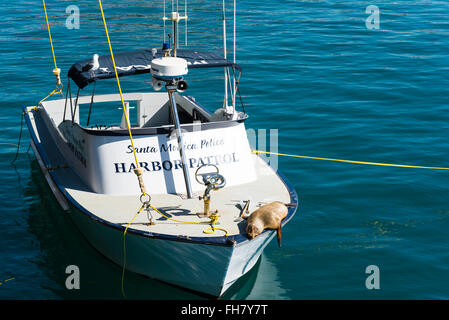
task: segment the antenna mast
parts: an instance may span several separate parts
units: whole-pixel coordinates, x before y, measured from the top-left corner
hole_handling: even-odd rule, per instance
[[[234,71],[231,78],[229,67],[224,67],[225,96],[224,101],[224,106],[226,113],[234,118],[236,114],[235,112],[236,108],[236,101],[235,103],[236,95],[236,76]],[[225,0],[222,1],[223,19],[223,37],[224,55],[224,59],[227,59],[227,36],[226,15],[226,11]],[[234,0],[233,17],[233,59],[234,65],[236,62],[236,0]],[[232,105],[228,105],[228,90],[230,95]]]
[[[173,54],[175,58],[177,55],[177,51],[179,39],[179,32],[178,27],[179,21],[184,20],[185,22],[185,44],[187,44],[187,18],[188,20],[187,11],[187,0],[185,0],[184,12],[184,16],[180,16],[178,9],[179,9],[178,0],[176,2],[176,12],[175,9],[174,4],[174,0],[172,0],[172,9],[171,13],[169,17],[166,16],[165,9],[165,0],[164,1],[164,15],[162,19],[163,19],[164,23],[164,43],[165,41],[165,30],[166,20],[171,20],[172,22],[173,29],[173,33],[171,38],[173,39]]]

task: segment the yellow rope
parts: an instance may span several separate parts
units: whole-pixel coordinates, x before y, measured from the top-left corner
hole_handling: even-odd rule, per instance
[[[57,65],[55,56],[53,44],[51,35],[49,23],[47,13],[46,7],[45,0],[43,0],[43,4],[45,15],[47,26],[50,41],[53,57],[55,68],[56,69],[57,69]]]
[[[216,230],[219,230],[225,232],[225,236],[227,237],[228,236],[228,232],[226,229],[220,228],[216,228],[215,225],[218,220],[219,215],[217,214],[212,214],[210,217],[211,221],[208,223],[211,224],[211,228],[210,228],[203,230],[203,233],[207,234],[211,234],[215,233]]]
[[[141,206],[141,207],[137,212],[136,214],[128,224],[125,229],[123,235],[123,266],[122,271],[121,286],[122,296],[126,298],[125,292],[124,289],[124,278],[126,263],[126,234],[129,227],[138,215],[141,213],[145,206],[145,204]]]
[[[51,33],[47,12],[46,7],[45,0],[42,0],[43,4],[46,22],[49,37],[51,48],[54,64],[55,68],[53,69],[53,73],[56,77],[56,89],[54,90],[37,104],[39,105],[48,98],[53,95],[60,94],[62,91],[62,84],[60,78],[60,73],[61,71],[57,66],[53,43],[51,35]]]
[[[259,154],[259,153],[282,156],[299,158],[329,161],[346,163],[357,164],[367,165],[382,166],[394,167],[411,168],[421,169],[442,170],[449,170],[449,168],[441,167],[418,166],[408,165],[395,164],[381,163],[369,162],[361,161],[347,160],[339,159],[325,158],[315,157],[296,155],[286,154],[256,150],[252,150],[252,153]]]
[[[2,282],[0,282],[0,286],[4,283],[8,282],[9,281],[15,280],[15,278],[13,277],[8,279],[7,279]]]
[[[109,36],[106,22],[102,6],[101,0],[99,0],[99,4],[103,21],[104,26],[107,39],[111,56],[112,61],[115,73],[117,83],[123,108],[123,110],[125,118],[127,125],[129,135],[133,150],[136,166],[136,168],[140,168],[135,149],[132,135],[129,121],[122,92],[118,75],[115,63],[115,61],[111,44]]]
[[[61,88],[57,88],[54,90],[43,99],[40,101],[39,102],[37,105],[38,106],[44,101],[49,98],[49,97],[53,95],[60,94],[62,91],[62,86]]]
[[[9,145],[16,146],[17,148],[18,144],[10,143],[0,143],[0,145]]]
[[[205,222],[200,222],[186,221],[174,219],[167,216],[162,213],[156,208],[152,205],[150,203],[150,207],[164,217],[169,220],[179,223],[193,224],[206,225],[211,225],[211,228],[207,229],[205,229],[202,233],[211,234],[215,232],[215,230],[220,230],[225,232],[225,236],[228,236],[228,231],[224,229],[220,228],[215,228],[215,225],[218,221],[219,214],[213,214],[209,217],[211,221]],[[207,231],[212,229],[212,232]]]

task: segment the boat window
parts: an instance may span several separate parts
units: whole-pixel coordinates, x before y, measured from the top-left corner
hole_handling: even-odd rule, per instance
[[[157,127],[174,124],[173,122],[167,93],[146,93],[144,94],[137,94],[130,99],[125,98],[125,105],[127,106],[129,114],[129,119],[132,128],[140,128]],[[94,130],[115,130],[127,128],[121,101],[116,99],[110,95],[96,95],[95,100],[91,108],[90,100],[84,99],[80,99],[79,110],[80,119],[79,123],[82,127]],[[197,122],[211,122],[211,116],[208,111],[198,104],[193,98],[182,96],[176,92],[175,97],[181,124],[185,124]]]

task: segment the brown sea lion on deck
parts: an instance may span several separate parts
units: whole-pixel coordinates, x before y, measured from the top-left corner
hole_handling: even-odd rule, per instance
[[[247,226],[246,231],[250,239],[252,239],[263,232],[265,228],[277,230],[278,245],[281,246],[281,221],[287,216],[288,210],[287,206],[284,203],[276,201],[262,206],[251,214],[247,219]]]

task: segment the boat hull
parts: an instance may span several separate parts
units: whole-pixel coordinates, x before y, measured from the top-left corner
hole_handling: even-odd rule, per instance
[[[125,237],[122,232],[95,222],[77,209],[71,209],[70,216],[78,228],[95,248],[105,256],[120,266],[126,265],[127,270],[174,285],[216,297],[223,295],[238,279],[253,268],[266,246],[274,236],[274,232],[269,232],[251,241],[239,246],[223,246],[193,243],[186,241],[177,241],[145,237],[132,233],[127,233]]]
[[[41,169],[55,197],[80,231],[94,248],[115,263],[121,266],[125,265],[127,270],[174,285],[216,297],[223,295],[238,279],[250,271],[257,262],[264,249],[275,235],[274,231],[267,232],[252,240],[239,245],[229,245],[229,246],[194,243],[182,240],[170,240],[146,237],[129,231],[125,236],[124,232],[98,222],[85,214],[59,191],[56,184],[51,178],[33,141],[31,143]]]

